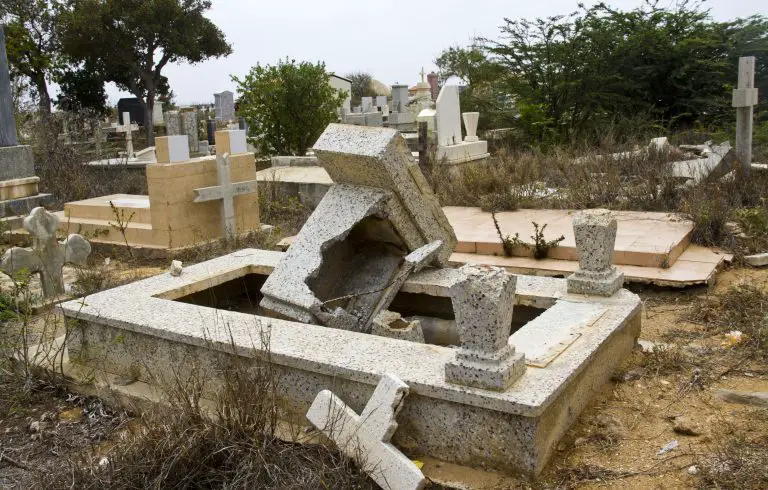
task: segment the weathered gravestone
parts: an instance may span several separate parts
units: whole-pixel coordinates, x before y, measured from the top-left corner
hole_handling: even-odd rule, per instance
[[[64,293],[64,286],[62,268],[66,263],[84,264],[91,251],[91,244],[80,235],[71,233],[66,240],[59,242],[56,238],[56,232],[60,224],[59,217],[40,207],[33,210],[29,216],[24,219],[24,227],[34,239],[32,248],[13,247],[5,252],[0,263],[0,269],[12,277],[25,270],[31,273],[40,273],[43,293],[46,298],[53,298]]]
[[[214,104],[215,108],[215,116],[216,120],[227,122],[233,119],[235,115],[234,94],[230,91],[225,91],[220,93],[214,94],[215,102]]]
[[[416,163],[412,161],[405,141],[398,131],[390,129],[330,124],[315,145],[314,152],[334,183],[298,235],[284,258],[269,277],[262,288],[264,308],[305,323],[313,323],[350,330],[369,332],[373,318],[379,311],[386,309],[394,294],[410,272],[426,264],[445,264],[456,245],[456,237],[436,198]]]
[[[165,118],[166,134],[170,136],[183,134],[181,132],[181,114],[177,111],[169,111],[165,113]]]

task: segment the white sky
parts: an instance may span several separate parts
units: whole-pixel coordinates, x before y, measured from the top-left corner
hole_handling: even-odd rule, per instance
[[[213,0],[213,6],[208,15],[222,30],[233,47],[233,54],[226,58],[208,61],[197,65],[169,65],[163,71],[176,95],[178,104],[213,103],[213,92],[237,90],[229,75],[244,76],[255,63],[273,64],[286,56],[301,61],[325,61],[328,70],[341,75],[355,71],[365,71],[386,84],[400,83],[413,84],[418,81],[418,73],[423,65],[427,72],[436,69],[432,61],[446,48],[457,44],[466,45],[475,36],[495,37],[505,16],[513,19],[542,17],[569,13],[577,9],[578,0],[384,0],[370,1],[348,0]],[[766,0],[711,0],[704,3],[717,21],[729,20],[758,13],[768,15]],[[607,0],[608,5],[626,10],[641,5],[642,0]],[[130,95],[121,93],[113,86],[108,86],[109,103],[115,104],[120,97]],[[676,0],[661,0],[659,4],[674,4]],[[585,0],[587,5],[598,3],[592,0]]]

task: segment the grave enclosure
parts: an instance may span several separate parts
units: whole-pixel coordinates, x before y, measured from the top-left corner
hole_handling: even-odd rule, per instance
[[[156,138],[157,163],[146,167],[148,190],[148,196],[122,194],[99,197],[65,204],[64,211],[58,213],[62,231],[73,231],[88,236],[92,243],[110,246],[124,246],[126,242],[133,249],[142,253],[166,255],[171,251],[221,239],[228,235],[239,235],[260,230],[258,199],[256,189],[254,155],[246,150],[244,131],[218,131],[217,136],[217,156],[190,158],[187,134]]]
[[[73,321],[68,346],[70,359],[95,373],[138,373],[139,380],[155,384],[164,376],[189,374],[193,366],[205,372],[210,396],[235,358],[273,364],[284,418],[303,421],[311,405],[331,402],[317,394],[329,389],[356,413],[371,412],[365,405],[385,374],[391,386],[410,391],[399,410],[393,443],[410,457],[426,455],[457,463],[539,474],[563,434],[632,348],[640,330],[640,299],[621,287],[623,277],[610,265],[617,221],[608,213],[578,215],[576,233],[581,268],[568,280],[509,274],[501,269],[484,266],[444,267],[458,240],[398,131],[392,129],[329,125],[313,150],[334,182],[287,253],[248,249],[186,268],[178,277],[168,273],[60,305],[66,317]],[[392,434],[380,435],[384,444]],[[228,146],[217,140],[217,149]]]

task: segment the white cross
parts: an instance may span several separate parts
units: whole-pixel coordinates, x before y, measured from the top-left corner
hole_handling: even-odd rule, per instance
[[[221,200],[222,222],[224,236],[228,238],[234,237],[236,232],[236,221],[234,203],[234,197],[241,195],[248,194],[256,192],[257,186],[257,180],[244,181],[235,183],[231,183],[231,171],[229,159],[229,153],[223,155],[217,154],[216,160],[217,166],[217,174],[219,185],[205,188],[195,189],[196,196],[193,202],[205,202],[215,200]]]
[[[124,132],[126,135],[126,142],[127,158],[130,159],[136,158],[135,157],[132,138],[132,131],[140,130],[138,124],[130,124],[130,112],[123,112],[123,126],[118,125],[116,128],[116,132]]]
[[[733,92],[732,106],[737,108],[736,149],[736,155],[742,166],[744,176],[749,174],[752,152],[753,107],[758,103],[758,89],[754,87],[755,64],[755,56],[749,57],[740,57],[739,62],[738,82],[737,87]]]
[[[407,385],[395,376],[384,374],[369,401],[359,416],[329,390],[323,390],[316,397],[307,414],[307,419],[334,442],[344,454],[354,460],[382,489],[406,490],[423,488],[426,482],[424,476],[418,467],[389,442],[397,429],[398,425],[395,419],[402,406],[409,389]]]

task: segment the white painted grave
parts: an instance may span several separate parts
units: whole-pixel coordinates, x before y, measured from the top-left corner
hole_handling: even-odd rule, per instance
[[[436,102],[436,111],[435,120],[438,142],[437,161],[452,164],[464,163],[487,158],[489,154],[487,148],[487,141],[481,141],[476,135],[477,122],[480,113],[467,113],[466,119],[468,139],[462,139],[461,122],[462,116],[460,108],[459,89],[454,85],[446,85],[441,90]]]
[[[132,135],[132,131],[136,131],[139,130],[139,126],[136,124],[131,124],[130,119],[130,112],[123,112],[123,125],[116,126],[116,132],[121,133],[125,133],[126,143],[126,154],[128,160],[135,159],[135,154],[133,144]]]

